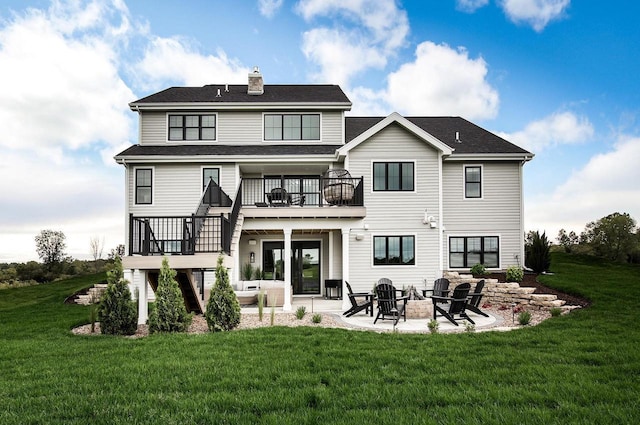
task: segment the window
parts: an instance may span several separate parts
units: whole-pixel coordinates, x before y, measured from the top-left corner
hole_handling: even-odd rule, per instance
[[[320,140],[320,114],[266,114],[264,118],[264,136],[265,140]]]
[[[263,279],[268,280],[284,280],[284,242],[280,241],[276,241],[272,242],[264,242],[262,258],[263,259],[262,266]]]
[[[415,265],[415,236],[374,236],[374,265]]]
[[[469,268],[478,263],[485,265],[488,268],[495,268],[499,267],[499,238],[496,236],[485,236],[483,237],[450,237],[449,242],[449,256],[450,254],[449,264],[451,268]]]
[[[211,114],[207,115],[169,115],[169,141],[188,141],[211,140],[216,140],[216,115]]]
[[[152,168],[137,168],[135,171],[135,204],[152,204]]]
[[[203,187],[202,185],[203,191],[204,191],[209,183],[210,179],[211,179],[217,184],[219,184],[219,172],[220,172],[219,168],[204,168],[202,169],[203,175],[203,182],[202,180]]]
[[[373,191],[414,191],[414,162],[377,162],[373,164]]]
[[[465,198],[482,198],[482,191],[481,182],[482,170],[480,166],[464,166],[465,174]]]

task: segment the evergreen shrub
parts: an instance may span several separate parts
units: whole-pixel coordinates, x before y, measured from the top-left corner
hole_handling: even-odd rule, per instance
[[[107,288],[101,299],[98,309],[98,319],[100,322],[100,329],[102,334],[118,335],[133,335],[137,329],[137,310],[135,304],[132,300],[131,293],[128,287],[128,283],[124,278],[122,264],[120,258],[116,258],[112,269],[107,272]]]
[[[239,302],[229,282],[228,270],[223,266],[223,257],[219,255],[216,270],[216,281],[211,291],[209,300],[206,308],[205,317],[209,330],[213,332],[220,331],[228,331],[234,329],[239,325],[241,315]]]
[[[182,293],[175,277],[177,271],[170,269],[168,259],[165,257],[162,262],[162,266],[159,275],[155,306],[149,317],[149,329],[150,333],[165,332],[186,332],[192,320],[192,315],[187,313]]]

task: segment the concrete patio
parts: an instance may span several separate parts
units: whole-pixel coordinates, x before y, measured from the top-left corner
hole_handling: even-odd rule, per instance
[[[394,331],[393,320],[379,320],[374,326],[373,322],[377,311],[375,307],[373,317],[363,311],[347,318],[343,315],[342,300],[329,300],[317,295],[317,297],[293,297],[292,310],[284,313],[280,306],[275,309],[276,314],[294,314],[298,307],[304,306],[307,313],[319,313],[330,314],[345,325],[345,328],[367,330],[379,332],[389,332]],[[511,328],[506,326],[505,320],[501,316],[493,315],[489,312],[490,317],[485,317],[468,311],[469,316],[475,323],[475,332],[489,330],[506,330]],[[427,318],[400,320],[395,328],[396,332],[419,333],[429,332],[428,325],[431,318]],[[462,332],[466,330],[463,322],[457,327],[442,316],[438,316],[439,333]],[[241,312],[247,314],[255,314],[259,311],[256,305],[242,307]],[[270,308],[265,306],[264,310],[265,314],[269,314]]]

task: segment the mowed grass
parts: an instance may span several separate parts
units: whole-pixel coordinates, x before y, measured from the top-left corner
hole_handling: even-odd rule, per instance
[[[510,423],[515,424],[636,424],[640,422],[640,340],[638,304],[640,300],[640,267],[604,263],[597,259],[556,254],[553,259],[554,276],[543,276],[545,284],[591,298],[593,307],[546,321],[538,326],[515,331],[449,335],[380,334],[337,329],[277,327],[206,335],[158,335],[136,340],[117,337],[71,335],[70,328],[89,321],[89,308],[63,304],[64,297],[105,277],[100,275],[46,285],[0,291],[0,424],[200,424],[223,423],[313,424],[322,423],[369,424],[425,423],[458,424]]]

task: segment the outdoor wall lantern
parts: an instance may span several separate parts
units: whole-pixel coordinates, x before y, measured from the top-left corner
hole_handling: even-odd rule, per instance
[[[254,252],[250,252],[249,256],[250,262],[251,263],[255,263],[255,254]]]
[[[430,215],[428,215],[428,211],[426,208],[424,211],[424,216],[422,221],[424,225],[429,225],[430,228],[436,228],[437,226],[436,220],[434,216]]]

